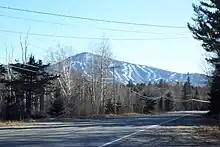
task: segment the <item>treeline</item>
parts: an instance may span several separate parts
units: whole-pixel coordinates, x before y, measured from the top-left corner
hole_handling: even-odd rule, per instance
[[[105,82],[102,79],[102,84],[96,77],[96,80],[87,78],[80,73],[74,72],[69,75],[66,75],[71,72],[59,72],[51,68],[49,64],[43,64],[41,60],[36,61],[34,56],[30,56],[29,61],[25,63],[16,63],[5,66],[1,65],[0,67],[1,77],[1,87],[0,112],[2,120],[16,120],[33,118],[52,117],[66,117],[85,116],[107,114],[138,113],[147,113],[180,110],[203,110],[208,108],[206,103],[187,101],[193,99],[203,100],[207,99],[206,94],[208,89],[204,87],[196,87],[192,86],[189,79],[183,84],[178,83],[171,85],[162,80],[157,83],[149,83],[133,84],[131,80],[127,85]],[[67,69],[63,67],[59,69]],[[50,73],[60,73],[58,74],[52,74]],[[96,72],[96,76],[100,74]]]
[[[163,80],[159,80],[159,82],[153,83],[143,84],[145,83],[139,84],[132,84],[132,82],[129,82],[128,87],[131,87],[133,92],[136,93],[136,97],[140,99],[144,102],[144,106],[143,113],[148,113],[148,112],[153,110],[157,112],[171,111],[190,110],[208,110],[208,105],[207,101],[202,101],[208,99],[208,88],[206,87],[198,87],[191,85],[190,81],[190,77],[189,76],[187,80],[185,83],[181,84],[177,82],[176,84],[170,84],[166,82]]]
[[[47,57],[50,64],[43,64],[42,60],[36,60],[33,55],[21,63],[17,61],[13,64],[3,65],[0,66],[0,85],[1,89],[0,98],[0,115],[2,120],[15,120],[35,118],[54,117],[68,117],[87,116],[107,114],[140,113],[148,113],[185,110],[207,110],[208,105],[205,100],[209,99],[207,93],[209,89],[206,87],[196,87],[191,85],[190,78],[184,83],[170,84],[162,80],[154,83],[147,83],[134,84],[131,80],[126,84],[120,84],[114,81],[112,68],[111,53],[108,49],[108,42],[103,41],[97,48],[96,52],[99,56],[95,58],[89,58],[89,62],[83,63],[88,65],[88,73],[83,73],[79,70],[72,69],[72,59],[65,52],[65,48],[61,48],[59,51],[50,53]]]

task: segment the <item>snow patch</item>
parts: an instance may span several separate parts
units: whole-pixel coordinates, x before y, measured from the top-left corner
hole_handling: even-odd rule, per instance
[[[133,70],[135,74],[134,75],[138,77],[134,77],[140,79],[141,82],[147,82],[145,81],[144,80],[142,76],[141,76],[139,72],[135,66],[136,65],[132,65]]]
[[[125,81],[129,81],[128,75],[127,77],[129,71],[128,70],[127,64],[125,63],[123,63],[123,70],[122,68],[123,74],[122,73],[123,77],[127,80]]]
[[[132,76],[132,71],[133,73],[132,66],[133,65],[127,65],[128,67],[128,71],[127,76],[130,80],[135,81]]]
[[[131,64],[126,62],[114,60],[113,59],[112,63],[116,63],[121,66],[121,67],[115,70],[115,76],[117,81],[122,83],[126,83],[130,80],[131,80],[135,83],[141,82],[144,81],[144,82],[149,81],[153,82],[158,81],[161,79],[163,79],[169,82],[185,82],[186,78],[187,78],[187,74],[184,74],[172,72],[154,68],[148,67],[149,66]],[[82,70],[89,78],[91,67],[89,66],[91,63],[90,59],[98,57],[95,55],[91,54],[87,54],[77,55],[72,57],[71,60],[70,69],[78,70]],[[203,86],[206,82],[205,75],[195,74],[190,74],[192,84],[198,85],[203,84]],[[112,75],[112,71],[110,69],[108,75]]]

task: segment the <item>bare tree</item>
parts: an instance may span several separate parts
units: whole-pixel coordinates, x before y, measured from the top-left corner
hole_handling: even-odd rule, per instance
[[[70,57],[71,56],[75,55],[76,53],[73,48],[72,46],[67,46],[59,44],[58,44],[54,47],[50,47],[47,51],[45,57],[44,57],[46,62],[51,63],[53,64],[58,63]]]
[[[76,115],[80,116],[81,115],[86,115],[90,112],[91,112],[90,108],[88,105],[94,103],[88,99],[89,95],[91,95],[91,90],[89,88],[91,85],[84,75],[83,74],[76,71],[72,72],[71,67],[72,60],[70,56],[72,56],[73,51],[71,47],[67,47],[67,48],[64,46],[58,45],[56,46],[57,50],[53,52],[47,52],[47,61],[53,63],[52,67],[52,71],[60,74],[60,79],[59,77],[58,82],[62,89],[63,93],[65,108],[65,115],[69,117],[75,116]]]
[[[47,53],[47,59],[50,63],[54,63],[53,67],[53,71],[57,71],[61,76],[59,79],[59,83],[62,87],[65,98],[65,102],[67,106],[66,111],[70,116],[74,113],[77,115],[84,115],[95,112],[97,114],[104,113],[105,100],[112,95],[110,93],[108,81],[106,79],[110,77],[109,72],[109,68],[112,62],[111,60],[112,54],[109,47],[109,43],[107,39],[103,39],[103,40],[95,45],[93,49],[93,53],[97,55],[92,57],[90,63],[88,66],[92,71],[88,74],[84,75],[83,73],[71,72],[71,60],[70,56],[66,51],[65,47],[59,45],[57,46],[58,50],[51,52],[51,51]]]
[[[110,77],[109,72],[112,61],[112,53],[110,50],[108,39],[103,38],[100,43],[97,43],[93,48],[93,53],[97,55],[98,56],[93,56],[91,63],[90,67],[91,69],[93,93],[93,101],[95,102],[96,112],[97,114],[104,113],[105,100],[107,100],[107,94],[106,94],[108,87],[107,89],[108,84],[104,84],[108,81],[105,80]]]
[[[68,54],[67,49],[69,52],[70,48],[70,47],[63,46],[59,44],[53,49],[52,47],[48,49],[47,53],[46,51],[45,61],[49,63],[51,63],[52,68],[51,71],[56,73],[60,75],[57,82],[60,87],[61,87],[63,96],[65,100],[64,101],[65,106],[68,106],[66,107],[65,108],[67,113],[71,113],[73,111],[68,110],[70,105],[71,98],[73,94],[72,88],[73,86],[71,85],[72,79],[71,79],[72,77],[70,69],[70,65],[71,61],[69,57],[70,56],[72,55]]]
[[[24,40],[23,41],[21,35],[20,38],[20,44],[22,52],[22,62],[25,63],[27,62],[27,54],[29,42],[28,41],[29,34],[30,28],[29,28]]]

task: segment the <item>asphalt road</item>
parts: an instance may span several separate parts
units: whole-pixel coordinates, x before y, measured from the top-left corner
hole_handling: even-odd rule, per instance
[[[195,112],[181,112],[177,113],[171,113],[155,116],[136,116],[128,117],[110,118],[79,120],[74,120],[66,122],[51,122],[53,123],[45,122],[33,123],[34,128],[28,128],[26,127],[14,129],[8,129],[0,128],[0,147],[61,147],[72,147],[89,146],[102,147],[107,146],[109,147],[118,146],[135,147],[146,146],[200,146],[205,140],[197,138],[197,142],[191,137],[190,139],[187,133],[187,127],[201,125],[206,124],[210,124],[209,120],[201,119],[201,113]],[[212,141],[214,146],[220,145],[218,141]],[[181,130],[179,126],[184,126],[185,130]],[[206,143],[202,145],[211,145]],[[185,137],[185,140],[182,139]]]

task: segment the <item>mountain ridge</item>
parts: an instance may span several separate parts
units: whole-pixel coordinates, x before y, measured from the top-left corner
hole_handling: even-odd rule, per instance
[[[182,73],[170,71],[145,65],[131,63],[124,61],[116,60],[112,59],[112,64],[121,67],[115,69],[115,79],[116,81],[124,84],[128,83],[129,79],[135,83],[140,83],[157,82],[161,79],[171,84],[176,82],[183,83],[187,80],[188,74],[188,73]],[[66,58],[70,60],[70,65],[71,70],[83,72],[84,74],[90,76],[89,74],[88,74],[91,69],[89,67],[89,62],[90,64],[92,58],[95,58],[100,57],[99,55],[87,52],[82,52],[68,58]],[[203,86],[207,85],[208,81],[206,77],[206,75],[199,73],[189,73],[190,79],[191,77],[191,83],[194,85],[199,86]],[[112,71],[109,71],[108,75],[112,75]]]
[[[191,74],[205,75],[205,74],[193,72],[186,72],[186,73],[182,72],[177,72],[169,70],[158,68],[155,67],[142,64],[138,64],[130,62],[117,59],[112,59],[118,61],[119,62],[123,62],[129,64],[137,65],[142,66],[146,66],[150,68],[163,70],[164,71],[171,72],[179,74],[188,74],[188,73]],[[82,54],[86,55],[87,54],[99,56],[100,55],[88,52],[83,52],[79,53],[73,56],[69,56],[72,57],[79,55],[84,55]]]

